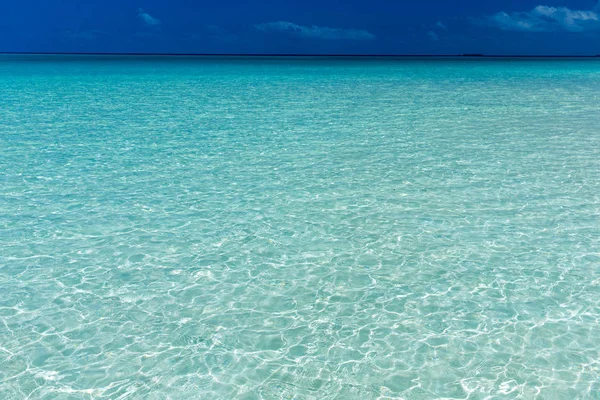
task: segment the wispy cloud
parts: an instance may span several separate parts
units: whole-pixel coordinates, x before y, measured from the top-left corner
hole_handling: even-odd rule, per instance
[[[374,40],[377,36],[365,30],[353,29],[345,29],[314,26],[304,26],[295,24],[290,22],[280,21],[260,24],[253,26],[259,31],[268,33],[270,32],[281,33],[293,36],[305,38],[328,40]]]
[[[138,17],[146,24],[152,26],[157,26],[161,24],[160,20],[155,18],[149,14],[144,11],[141,7],[138,11]]]
[[[502,30],[509,31],[519,31],[542,32],[559,31],[580,32],[600,29],[600,2],[592,10],[572,10],[566,7],[553,7],[542,5],[536,7],[531,11],[509,12],[499,12],[476,22],[495,27]]]
[[[439,20],[436,24],[431,26],[430,30],[427,31],[427,34],[430,39],[434,41],[438,41],[440,39],[440,35],[444,36],[448,28],[440,21]]]

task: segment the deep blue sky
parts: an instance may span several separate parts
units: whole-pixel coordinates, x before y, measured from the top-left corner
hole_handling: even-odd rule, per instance
[[[130,52],[173,53],[291,53],[438,54],[477,53],[496,54],[600,54],[600,2],[596,0],[359,0],[263,0],[259,1],[245,0],[159,0],[0,0],[0,52]]]

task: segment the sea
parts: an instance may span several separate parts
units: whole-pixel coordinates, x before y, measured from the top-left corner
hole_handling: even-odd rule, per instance
[[[0,399],[347,399],[600,399],[600,59],[559,58],[413,57],[212,57],[0,55]]]

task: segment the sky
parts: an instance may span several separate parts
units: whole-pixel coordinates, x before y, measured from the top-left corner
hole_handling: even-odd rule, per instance
[[[0,0],[0,52],[59,52],[265,54],[463,54],[467,53],[531,55],[600,55],[600,0],[286,0],[160,0]]]

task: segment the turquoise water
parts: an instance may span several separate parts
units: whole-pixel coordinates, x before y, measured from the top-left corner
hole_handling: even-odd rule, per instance
[[[0,58],[0,398],[5,399],[452,399],[515,398],[571,399],[600,398],[600,62],[591,60],[406,60],[78,58],[4,58]]]

